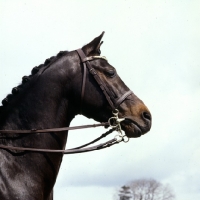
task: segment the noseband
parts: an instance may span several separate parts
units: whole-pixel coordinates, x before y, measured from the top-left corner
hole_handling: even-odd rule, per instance
[[[108,88],[104,82],[102,82],[102,81],[93,67],[91,66],[90,61],[96,59],[102,59],[107,60],[106,57],[102,56],[94,56],[86,57],[82,49],[77,49],[76,51],[78,54],[81,60],[81,62],[83,65],[83,77],[82,82],[81,101],[81,113],[82,111],[82,106],[84,98],[85,89],[86,79],[86,70],[87,68],[91,75],[92,74],[94,78],[100,87],[107,100],[111,107],[113,111],[118,108],[118,107],[128,96],[132,94],[132,91],[130,90],[124,93],[121,97],[117,98],[114,97],[112,93]]]

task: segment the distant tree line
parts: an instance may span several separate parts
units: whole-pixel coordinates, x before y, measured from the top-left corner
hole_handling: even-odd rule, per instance
[[[117,194],[114,199],[117,200],[173,200],[175,199],[175,195],[172,189],[169,185],[165,185],[153,179],[139,179],[137,180],[131,181],[131,182],[123,186],[118,190]]]

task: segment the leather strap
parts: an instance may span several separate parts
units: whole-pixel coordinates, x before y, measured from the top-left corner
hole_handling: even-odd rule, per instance
[[[65,150],[61,150],[45,149],[32,148],[18,147],[8,146],[4,145],[0,145],[0,148],[4,149],[13,150],[22,151],[37,152],[52,153],[56,153],[69,154],[82,153],[92,151],[103,149],[111,146],[118,143],[119,142],[115,139],[112,139],[104,143],[98,145],[94,145],[96,146],[86,148],[78,149],[72,150],[74,149]]]
[[[118,99],[116,100],[115,105],[117,107],[130,95],[134,93],[130,90],[128,91]]]
[[[109,95],[106,93],[110,93],[110,92],[106,85],[102,82],[100,78],[97,74],[94,68],[93,69],[89,61],[90,59],[87,58],[82,49],[78,49],[76,50],[80,58],[83,65],[83,66],[87,66],[87,67],[89,71],[93,76],[99,85],[104,94],[106,98],[113,110],[115,109],[115,108],[110,98],[111,94]],[[83,94],[81,98],[81,101],[83,101],[84,95],[84,93],[81,94]],[[85,82],[83,82],[81,83],[85,85]],[[91,57],[94,59],[95,59],[95,57]],[[85,86],[81,86],[84,87],[85,89]]]
[[[80,56],[81,60],[83,63],[83,77],[82,82],[81,97],[81,103],[80,110],[80,114],[82,114],[83,100],[85,91],[86,77],[86,65],[83,61],[82,58],[84,57],[83,53],[84,55],[83,50],[82,52],[79,48],[78,50],[75,51],[77,51],[79,56]]]
[[[86,75],[86,66],[84,62],[83,67],[83,76],[82,85],[81,98],[81,109],[80,110],[82,115],[83,100],[85,91]]]
[[[113,128],[111,129],[105,133],[101,135],[101,136],[90,142],[75,148],[71,149],[64,150],[48,149],[44,149],[34,148],[10,146],[4,145],[0,145],[0,148],[3,149],[11,151],[11,150],[20,151],[38,152],[49,153],[55,153],[70,154],[81,153],[98,150],[106,148],[111,146],[120,142],[119,140],[118,142],[116,138],[115,138],[106,142],[90,147],[85,148],[85,147],[90,145],[98,141],[104,137],[105,137],[117,129]]]
[[[24,134],[41,133],[45,133],[58,132],[62,132],[70,130],[82,129],[94,127],[95,129],[95,127],[104,126],[109,126],[109,123],[108,122],[104,122],[102,123],[90,125],[86,125],[70,127],[55,128],[49,129],[43,129],[39,130],[35,129],[29,130],[0,130],[0,133],[11,134]]]

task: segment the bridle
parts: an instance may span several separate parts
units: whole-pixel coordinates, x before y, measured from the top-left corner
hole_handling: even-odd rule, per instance
[[[108,102],[113,110],[117,109],[120,104],[130,95],[132,94],[132,91],[130,90],[126,92],[120,97],[116,99],[106,85],[100,78],[95,70],[91,65],[89,61],[96,59],[102,59],[107,60],[106,57],[102,56],[94,56],[86,57],[82,49],[77,49],[76,51],[78,54],[81,60],[81,62],[83,65],[83,76],[82,83],[81,100],[81,109],[82,107],[84,97],[86,80],[86,70],[87,68],[91,75],[92,74],[94,78],[100,87]]]
[[[81,110],[82,106],[85,92],[86,78],[86,68],[92,74],[94,78],[100,87],[107,100],[111,107],[113,111],[113,117],[109,118],[108,122],[99,123],[99,124],[88,125],[69,127],[57,128],[37,130],[38,129],[26,130],[0,130],[0,133],[7,134],[32,134],[39,133],[62,132],[71,130],[87,128],[103,126],[106,127],[110,127],[111,129],[94,140],[88,143],[75,148],[65,150],[45,149],[32,148],[22,147],[16,147],[12,146],[0,145],[0,148],[10,151],[12,150],[21,151],[38,152],[55,153],[70,154],[87,152],[97,150],[103,149],[119,143],[123,141],[128,143],[129,139],[122,131],[120,123],[126,119],[118,117],[118,112],[117,108],[128,96],[132,94],[131,90],[128,91],[120,97],[116,99],[106,85],[100,78],[93,67],[91,66],[90,61],[96,59],[101,59],[108,60],[103,56],[93,56],[87,57],[81,49],[76,50],[80,58],[81,62],[83,66],[83,74],[81,94]],[[90,147],[86,147],[98,141],[104,137],[116,130],[119,133],[112,139],[106,142]]]

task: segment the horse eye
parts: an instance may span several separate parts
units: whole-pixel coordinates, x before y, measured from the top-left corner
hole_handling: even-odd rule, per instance
[[[106,75],[110,77],[113,77],[115,74],[115,70],[108,70],[107,72],[106,70]]]

